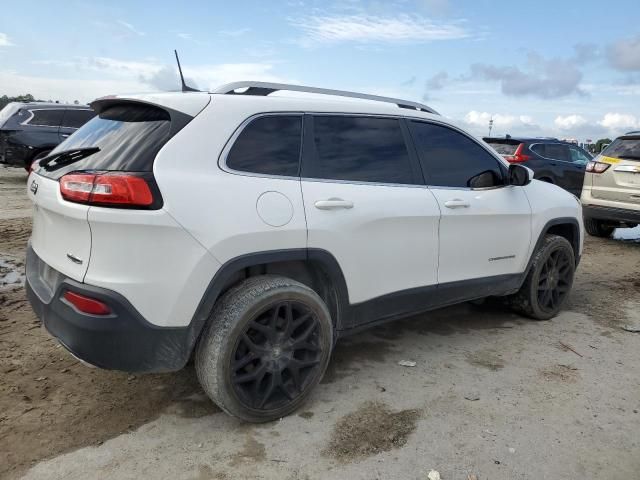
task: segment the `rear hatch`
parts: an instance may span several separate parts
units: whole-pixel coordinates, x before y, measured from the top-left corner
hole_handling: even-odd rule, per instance
[[[90,261],[92,241],[89,212],[93,205],[115,209],[156,210],[162,206],[162,200],[152,173],[155,156],[165,143],[193,118],[189,115],[141,102],[110,99],[93,104],[98,114],[61,144],[35,166],[28,180],[28,195],[34,204],[32,246],[35,252],[47,265],[77,281],[83,281]]]
[[[591,174],[592,186],[591,194],[594,198],[634,205],[640,205],[640,134],[621,136],[610,144],[594,161],[609,164],[609,168],[602,173],[595,173]]]

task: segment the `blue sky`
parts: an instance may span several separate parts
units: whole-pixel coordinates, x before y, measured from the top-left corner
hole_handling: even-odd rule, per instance
[[[17,14],[0,17],[0,94],[32,93],[39,98],[86,102],[105,94],[176,89],[178,85],[172,50],[178,48],[186,76],[202,90],[230,81],[250,79],[287,82],[389,95],[425,102],[480,135],[487,133],[489,117],[494,119],[494,134],[554,135],[580,139],[612,136],[640,126],[640,3],[636,1],[546,1],[527,2],[476,0],[315,1],[311,0],[211,2],[114,1],[96,2],[85,0],[62,2],[23,0],[14,6]]]

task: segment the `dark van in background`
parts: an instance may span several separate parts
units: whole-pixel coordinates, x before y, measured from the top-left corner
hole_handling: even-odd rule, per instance
[[[537,138],[508,137],[484,137],[483,140],[496,150],[506,160],[511,163],[521,163],[534,171],[534,178],[557,185],[580,198],[586,166],[592,160],[592,156],[587,151],[572,143],[549,137]]]
[[[54,148],[85,123],[96,115],[88,106],[38,102],[28,103],[11,102],[0,111],[0,163],[23,167],[28,170],[33,161],[44,157]]]

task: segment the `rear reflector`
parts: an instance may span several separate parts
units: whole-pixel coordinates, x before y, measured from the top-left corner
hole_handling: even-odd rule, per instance
[[[530,156],[522,153],[524,147],[524,143],[520,143],[517,148],[513,155],[504,155],[505,160],[511,163],[519,163],[527,161],[531,158]]]
[[[80,173],[71,173],[63,176],[60,180],[60,189],[62,197],[66,200],[78,203],[83,203],[91,205],[121,207],[150,207],[154,202],[154,196],[147,181],[138,175],[119,173],[88,174]]]
[[[66,291],[63,296],[65,300],[72,304],[75,308],[81,312],[93,315],[107,315],[111,313],[111,310],[108,305],[96,299],[89,297],[70,291]]]
[[[610,166],[610,164],[594,161],[589,161],[586,167],[586,172],[599,174],[605,172]]]

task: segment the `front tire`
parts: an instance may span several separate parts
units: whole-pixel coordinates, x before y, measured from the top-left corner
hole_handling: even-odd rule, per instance
[[[590,218],[584,218],[584,223],[585,229],[590,235],[602,238],[609,238],[612,234],[615,229],[615,227],[608,225],[606,225],[603,221]]]
[[[573,283],[575,268],[575,256],[572,246],[565,238],[555,235],[546,235],[541,246],[535,253],[529,272],[520,290],[515,294],[508,298],[508,302],[516,311],[533,319],[540,320],[547,320],[557,315],[569,294]]]
[[[314,388],[320,381],[328,364],[333,343],[333,329],[330,315],[324,302],[313,290],[298,282],[284,277],[265,275],[247,279],[231,289],[218,301],[197,347],[195,362],[198,378],[207,395],[225,412],[250,422],[265,422],[284,417],[299,408],[308,398]]]

